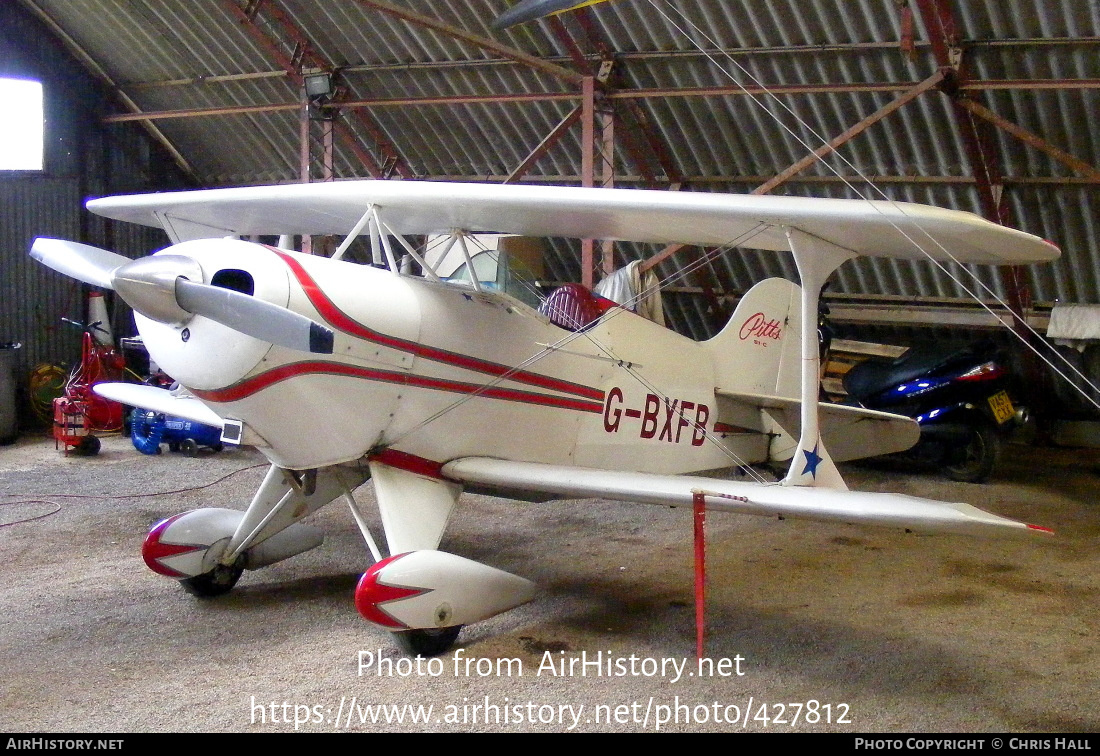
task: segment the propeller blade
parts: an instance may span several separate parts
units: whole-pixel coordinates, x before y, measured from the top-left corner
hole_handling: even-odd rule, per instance
[[[604,0],[521,0],[517,4],[500,14],[492,23],[492,28],[499,31],[521,23],[594,4]]]
[[[331,330],[296,312],[237,291],[178,278],[175,283],[175,295],[178,305],[186,311],[203,316],[257,339],[304,352],[331,354],[333,350],[334,335]]]
[[[114,290],[113,279],[114,271],[131,260],[121,255],[89,245],[76,242],[58,239],[39,237],[33,243],[30,254],[35,259],[58,272],[92,285],[110,290]]]
[[[298,313],[237,291],[195,282],[186,277],[202,278],[201,268],[192,258],[180,255],[156,255],[136,260],[82,243],[48,238],[37,238],[32,245],[31,256],[56,271],[93,285],[116,291],[135,310],[159,322],[181,324],[196,313],[252,337],[300,351],[323,354],[332,354],[334,335],[331,330]]]

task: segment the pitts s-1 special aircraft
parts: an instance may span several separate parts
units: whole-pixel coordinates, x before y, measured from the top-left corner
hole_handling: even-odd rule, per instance
[[[90,284],[115,290],[131,306],[150,355],[186,392],[127,384],[101,384],[99,393],[125,403],[222,427],[224,438],[257,446],[272,464],[246,512],[207,507],[157,523],[143,545],[146,564],[202,596],[231,590],[244,569],[259,568],[318,546],[323,536],[300,520],[338,498],[348,502],[375,561],[356,587],[355,603],[365,618],[391,632],[410,653],[442,653],[462,627],[531,600],[535,585],[523,578],[437,549],[463,487],[677,505],[703,495],[707,509],[892,526],[917,530],[997,535],[1043,531],[969,506],[891,494],[848,491],[833,462],[905,449],[920,433],[910,418],[819,403],[817,316],[820,287],[839,264],[859,254],[1008,265],[1053,260],[1060,253],[1051,243],[963,212],[899,203],[654,191],[389,181],[350,181],[143,195],[91,200],[88,209],[111,218],[164,228],[174,245],[138,261],[76,242],[39,238],[30,253],[46,265]],[[728,326],[708,342],[693,341],[574,286],[567,301],[552,295],[540,312],[475,280],[445,281],[404,235],[445,234],[470,262],[466,235],[479,232],[783,250],[792,252],[803,284],[767,279],[745,294]],[[331,257],[305,255],[239,237],[310,234],[346,237]],[[786,477],[771,483],[718,480],[691,472],[789,459]],[[350,494],[372,478],[389,554],[384,559]],[[369,237],[374,266],[342,259],[355,237]]]

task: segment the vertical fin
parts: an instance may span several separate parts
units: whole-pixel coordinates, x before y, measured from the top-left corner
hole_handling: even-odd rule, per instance
[[[800,329],[800,293],[797,285],[780,277],[759,282],[743,296],[728,324],[714,337],[702,344],[711,352],[715,374],[716,390],[741,394],[754,394],[796,399],[800,396],[801,383],[799,341]]]

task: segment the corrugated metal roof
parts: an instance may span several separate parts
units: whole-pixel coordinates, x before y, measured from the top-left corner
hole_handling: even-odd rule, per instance
[[[270,0],[257,6],[251,32],[232,10],[239,0],[21,0],[64,30],[145,111],[294,104],[301,97],[270,48],[293,57],[295,33],[336,70],[347,101],[538,94],[533,102],[377,105],[364,111],[417,177],[501,181],[580,101],[549,96],[577,92],[577,86],[440,31],[409,23],[355,0],[316,2]],[[615,54],[614,91],[674,90],[634,100],[690,191],[748,191],[938,70],[917,0],[910,1],[916,22],[913,54],[902,51],[900,5],[894,0],[739,0],[735,2],[619,0],[586,10],[595,34]],[[1100,165],[1100,140],[1094,114],[1100,111],[1100,4],[1093,0],[974,0],[953,3],[965,68],[974,82],[1045,81],[1050,88],[1020,85],[975,92],[973,97],[1002,117],[1093,166]],[[930,90],[775,191],[803,195],[850,197],[866,190],[841,184],[834,174],[891,177],[873,190],[888,197],[981,212],[979,197],[950,99]],[[1093,210],[1098,184],[1003,131],[992,129],[1009,206],[1017,226],[1055,241],[1066,253],[1059,263],[1027,271],[1034,299],[1100,303],[1100,255]],[[294,181],[299,171],[299,114],[285,111],[158,120],[157,124],[207,185]],[[508,3],[503,0],[390,0],[399,6],[562,66],[571,67],[570,51],[546,21],[493,32],[489,23]],[[833,289],[849,293],[885,292],[920,297],[962,297],[966,293],[944,273],[921,263],[861,260],[844,266]],[[744,289],[763,275],[795,275],[789,259],[749,253],[715,260],[712,275],[720,288]],[[524,181],[577,182],[581,169],[579,125],[538,161]],[[738,83],[773,88],[836,85],[824,91],[751,97],[741,94],[686,95],[691,87],[733,87]],[[708,330],[704,304],[686,295],[670,306],[679,329],[697,334]],[[642,171],[626,150],[629,127],[617,122],[617,186],[640,185]],[[577,245],[557,241],[548,267],[553,276],[576,278]],[[333,168],[337,178],[367,175],[352,151],[337,139]],[[599,46],[575,15],[566,14],[561,24],[583,52],[594,55]],[[345,112],[342,118],[364,148],[384,164],[384,151],[361,123]],[[999,273],[982,269],[978,278],[1000,296],[1006,295]],[[661,276],[673,277],[691,253],[660,265]],[[660,170],[641,137],[634,135],[648,170]],[[655,250],[623,246],[623,261],[652,254]],[[886,85],[884,91],[866,91],[867,85]]]

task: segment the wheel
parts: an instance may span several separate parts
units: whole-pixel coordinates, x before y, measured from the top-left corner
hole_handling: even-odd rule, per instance
[[[945,472],[950,479],[961,482],[980,483],[985,481],[993,471],[1000,454],[1001,439],[995,428],[987,424],[980,424],[972,427],[969,437],[965,445],[951,450],[949,462],[945,467]]]
[[[211,571],[179,581],[184,589],[193,595],[203,598],[212,598],[225,594],[233,588],[243,573],[243,567],[219,565]]]
[[[432,657],[446,652],[456,640],[462,627],[461,625],[434,629],[419,629],[392,633],[396,644],[407,654],[411,656]]]
[[[79,443],[73,447],[73,452],[79,456],[95,456],[101,450],[101,443],[97,436],[88,435],[83,437]]]
[[[186,438],[181,440],[179,444],[180,451],[185,455],[189,457],[193,457],[197,455],[198,451],[198,445],[194,439]]]

